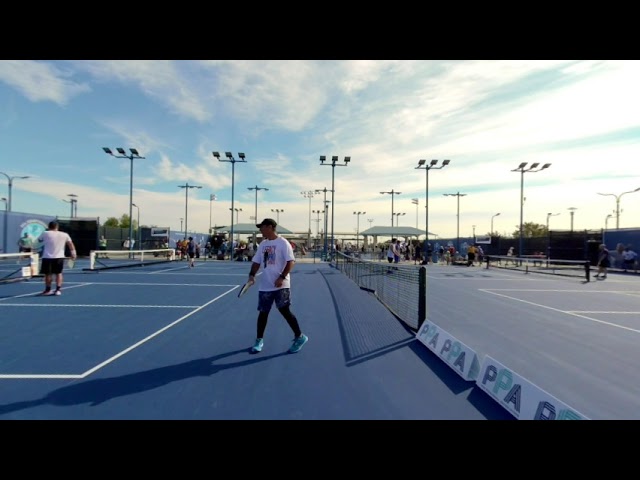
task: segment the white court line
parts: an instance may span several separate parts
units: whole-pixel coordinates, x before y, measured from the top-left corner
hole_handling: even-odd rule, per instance
[[[589,314],[620,314],[624,315],[628,314],[635,315],[640,315],[640,311],[628,311],[630,312],[622,311],[567,311],[568,313]]]
[[[561,310],[556,308],[520,299],[516,298],[506,295],[495,292],[488,289],[478,289],[481,291],[506,298],[531,305],[570,315],[589,320],[593,322],[611,326],[630,331],[637,333],[640,333],[640,330],[627,327],[613,323],[600,320],[589,317],[570,311]]]
[[[42,290],[37,291],[39,292],[28,293],[26,294],[14,295],[10,297],[2,298],[0,298],[0,302],[2,302],[13,299],[26,297],[33,296],[41,296]],[[91,285],[91,283],[83,283],[78,285],[66,286],[62,289],[65,290],[69,290],[69,289],[81,287]],[[31,304],[28,305],[31,306]]]
[[[59,303],[47,304],[21,303],[3,303],[2,306],[33,307],[90,307],[113,308],[188,308],[198,308],[198,305],[132,305],[110,304],[63,304]]]
[[[226,292],[216,297],[164,327],[141,340],[92,368],[79,375],[69,374],[70,375],[60,374],[0,374],[0,379],[81,379],[86,377],[112,362],[158,335],[181,322],[209,305],[219,299],[239,288],[239,285]]]

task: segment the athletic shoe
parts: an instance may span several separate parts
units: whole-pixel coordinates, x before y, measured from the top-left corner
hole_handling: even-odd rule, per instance
[[[294,339],[292,345],[289,350],[289,353],[297,353],[303,346],[308,340],[307,336],[303,334],[301,334],[301,336]]]
[[[61,290],[57,289],[55,292],[55,294],[56,296],[60,296],[61,294]]]
[[[251,349],[252,354],[253,353],[257,353],[262,351],[264,343],[262,338],[257,338],[254,345]]]
[[[50,296],[55,294],[55,292],[51,290],[47,290],[43,291],[41,295],[48,296]]]

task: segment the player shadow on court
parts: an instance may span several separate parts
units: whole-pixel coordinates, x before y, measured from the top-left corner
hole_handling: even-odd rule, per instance
[[[227,357],[248,352],[248,348],[245,348],[213,356],[115,377],[85,380],[62,387],[52,391],[42,398],[34,400],[14,402],[0,406],[0,415],[45,405],[66,406],[85,404],[96,406],[115,398],[152,390],[174,382],[197,377],[206,377],[227,369],[238,368],[265,361],[281,356],[290,355],[287,351],[270,355],[252,356],[245,360],[224,364],[217,364],[217,362]]]

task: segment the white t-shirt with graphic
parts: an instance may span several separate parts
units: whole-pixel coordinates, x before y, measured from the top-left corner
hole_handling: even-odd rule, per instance
[[[294,253],[289,241],[279,235],[276,239],[272,240],[265,239],[259,244],[258,249],[252,260],[253,262],[261,265],[263,272],[259,279],[259,291],[274,291],[280,289],[275,286],[275,282],[285,268],[287,261],[295,261]],[[288,274],[282,283],[281,288],[290,288],[290,274]]]
[[[65,247],[66,243],[71,241],[70,236],[65,232],[54,230],[47,230],[41,234],[38,240],[40,242],[44,245],[44,249],[42,258],[51,258],[56,259],[65,257]]]

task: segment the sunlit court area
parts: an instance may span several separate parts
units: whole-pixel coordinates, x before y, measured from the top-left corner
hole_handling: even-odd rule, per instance
[[[640,277],[613,275],[605,282],[587,281],[579,275],[540,274],[509,268],[435,264],[424,266],[402,261],[395,269],[382,262],[338,255],[332,263],[310,260],[298,262],[292,274],[292,307],[310,341],[297,355],[286,352],[293,338],[284,320],[275,309],[270,316],[263,351],[255,356],[249,352],[256,330],[257,292],[252,290],[239,299],[238,290],[247,278],[250,263],[198,259],[193,269],[183,260],[152,261],[120,268],[90,269],[90,259],[80,259],[66,271],[62,296],[42,296],[42,278],[0,283],[0,381],[4,385],[0,411],[1,419],[431,419],[508,420],[518,418],[509,408],[525,405],[533,387],[557,401],[555,415],[568,410],[585,419],[636,419],[640,410],[637,339],[640,334]],[[432,348],[437,341],[425,328],[453,341]],[[460,365],[460,346],[466,349],[468,364]],[[471,351],[478,355],[475,375],[471,363]],[[15,268],[3,262],[3,273]]]

